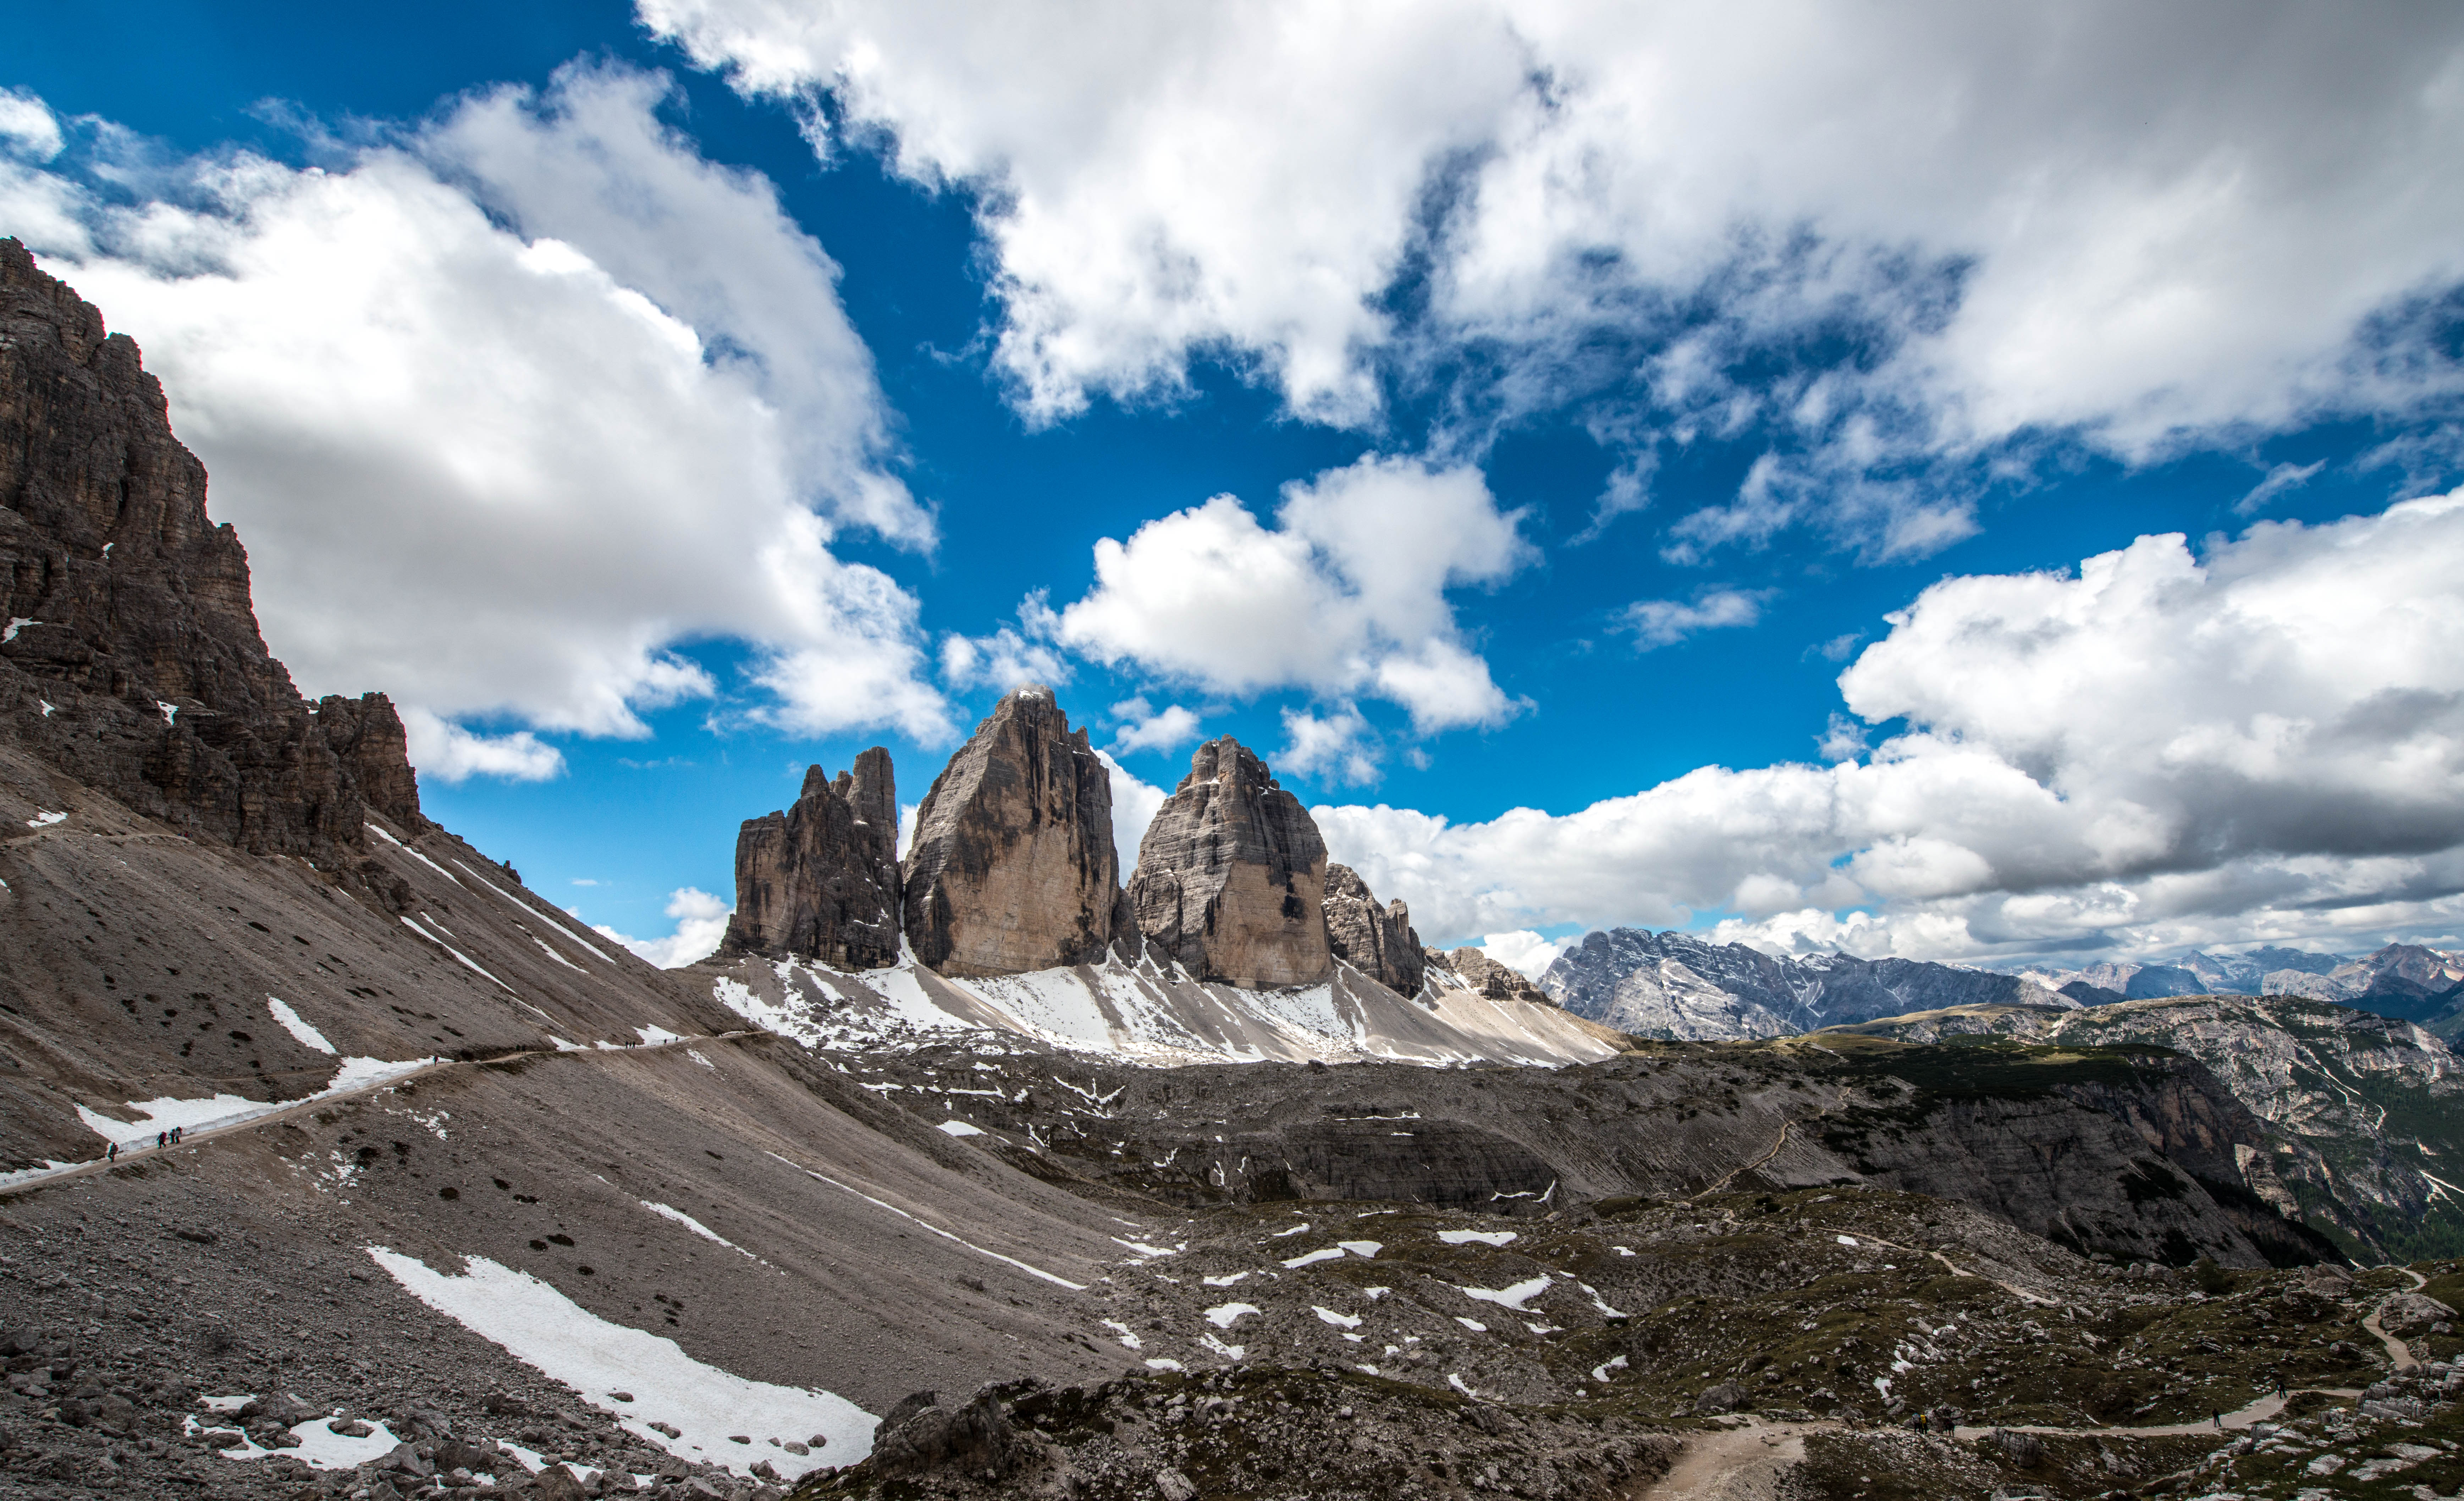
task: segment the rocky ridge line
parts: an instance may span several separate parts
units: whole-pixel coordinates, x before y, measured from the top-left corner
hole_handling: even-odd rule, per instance
[[[0,238],[0,736],[142,813],[201,838],[264,854],[295,854],[328,867],[364,854],[363,813],[370,806],[413,828],[424,827],[401,720],[384,695],[306,702],[263,641],[251,605],[248,559],[232,526],[209,519],[204,466],[172,434],[166,397],[127,335],[106,334],[99,311],[38,268],[20,241]]]

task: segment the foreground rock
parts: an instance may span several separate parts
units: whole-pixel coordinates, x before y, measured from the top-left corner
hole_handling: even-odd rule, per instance
[[[800,796],[792,808],[746,821],[740,828],[736,858],[737,902],[719,955],[811,958],[841,968],[875,968],[897,961],[902,919],[900,874],[896,852],[898,814],[891,759],[886,748],[873,747],[860,754],[853,768],[831,782],[819,764],[809,768]]]
[[[958,977],[1001,975],[1079,963],[1100,957],[1111,939],[1118,863],[1112,838],[1109,774],[1082,730],[1072,731],[1048,688],[1031,685],[1007,694],[935,780],[919,809],[916,836],[903,872],[905,930],[920,963]]]
[[[1327,857],[1322,836],[1296,798],[1278,784],[1260,758],[1228,737],[1199,746],[1190,772],[1159,808],[1141,842],[1138,865],[1128,890],[1128,906],[1143,938],[1196,977],[1257,988],[1314,983],[1326,977],[1331,962],[1326,916]]]
[[[1398,899],[1381,909],[1364,880],[1349,867],[1331,863],[1326,868],[1324,914],[1331,953],[1404,996],[1417,995],[1422,982],[1426,960],[1419,937],[1410,924],[1408,907]]]
[[[126,335],[106,335],[99,312],[35,266],[21,243],[0,239],[0,735],[139,813],[218,843],[336,865],[363,852],[363,811],[371,805],[416,828],[417,801],[401,722],[383,695],[309,706],[264,645],[251,606],[248,557],[231,527],[209,519],[205,470],[172,433],[165,396]]]

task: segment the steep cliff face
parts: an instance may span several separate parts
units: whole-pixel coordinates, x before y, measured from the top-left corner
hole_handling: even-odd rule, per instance
[[[850,969],[881,967],[897,961],[902,920],[900,875],[896,855],[897,807],[891,761],[885,747],[871,747],[833,783],[820,765],[811,766],[794,806],[744,822],[740,828],[736,859],[737,905],[721,945],[720,956],[802,957]]]
[[[1538,983],[1569,1010],[1639,1036],[1685,1040],[1768,1038],[1935,1007],[1992,1004],[2067,1006],[2070,999],[2019,977],[1900,959],[1867,960],[1837,954],[1780,960],[1740,944],[1713,944],[1688,935],[1620,928],[1593,934],[1556,959]]]
[[[105,335],[99,312],[35,266],[19,242],[0,239],[0,735],[139,812],[202,837],[263,853],[299,854],[325,865],[363,852],[363,810],[369,806],[416,828],[417,796],[399,718],[382,695],[308,706],[263,642],[252,608],[247,556],[231,527],[209,520],[205,470],[172,434],[165,394],[125,335]]]
[[[2464,1082],[2450,1048],[2420,1026],[2304,998],[2209,996],[2124,1001],[2072,1011],[1999,1006],[1951,1008],[1860,1025],[1843,1031],[1919,1043],[1983,1034],[2066,1045],[2154,1045],[2197,1060],[2255,1119],[2258,1132],[2230,1132],[2235,1176],[2273,1211],[2319,1225],[2349,1250],[2374,1258],[2452,1255],[2464,1246],[2464,1211],[2448,1189],[2450,1162],[2464,1155]],[[2167,1136],[2167,1154],[2194,1164],[2204,1182],[2225,1177],[2213,1150],[2202,1158]]]
[[[1331,964],[1326,916],[1327,856],[1322,837],[1297,798],[1277,784],[1261,759],[1228,737],[1199,746],[1191,771],[1159,808],[1141,842],[1138,864],[1128,890],[1129,904],[1142,936],[1196,977],[1257,988],[1313,983],[1325,978]]]
[[[1408,907],[1398,899],[1381,909],[1364,880],[1349,867],[1331,863],[1326,869],[1324,915],[1331,953],[1405,997],[1417,994],[1422,983],[1425,960],[1419,938],[1410,924]]]
[[[915,842],[903,870],[904,926],[919,962],[945,974],[986,977],[1078,963],[1100,958],[1111,939],[1118,864],[1112,841],[1109,774],[1082,730],[1072,731],[1048,688],[1030,685],[1006,695],[935,780],[919,809]]]

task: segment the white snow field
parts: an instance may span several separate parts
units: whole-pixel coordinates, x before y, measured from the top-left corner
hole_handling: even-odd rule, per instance
[[[751,1464],[761,1457],[791,1477],[825,1465],[849,1465],[869,1454],[877,1419],[834,1394],[753,1380],[693,1359],[671,1339],[599,1318],[544,1282],[479,1256],[467,1256],[463,1275],[440,1273],[417,1259],[381,1247],[366,1247],[365,1251],[407,1291],[547,1376],[575,1389],[591,1405],[619,1417],[622,1427],[681,1458],[720,1465],[749,1476]],[[767,1440],[806,1441],[818,1433],[827,1442],[803,1457],[772,1446]],[[680,1430],[674,1440],[649,1426],[662,1422]],[[617,1402],[615,1392],[628,1393],[631,1402]]]
[[[1177,964],[1158,965],[1151,957],[1132,966],[1110,954],[1102,962],[996,977],[957,980],[935,974],[904,955],[895,966],[848,973],[801,960],[742,960],[714,979],[715,999],[754,1025],[813,1046],[871,1046],[945,1041],[969,1032],[1009,1033],[1067,1049],[1150,1063],[1386,1060],[1440,1065],[1488,1061],[1539,1067],[1595,1061],[1620,1050],[1617,1035],[1551,1005],[1490,1000],[1437,970],[1418,997],[1404,998],[1344,963],[1320,984],[1258,991],[1191,979]]]

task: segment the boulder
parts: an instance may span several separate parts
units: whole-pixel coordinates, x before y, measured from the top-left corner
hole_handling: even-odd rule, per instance
[[[860,754],[852,769],[831,780],[820,765],[810,766],[794,806],[742,823],[736,856],[737,905],[719,950],[720,957],[755,956],[813,958],[840,969],[878,968],[897,962],[902,926],[900,873],[897,859],[898,814],[891,757],[878,745]]]
[[[1007,1473],[1033,1453],[1034,1444],[1018,1430],[994,1387],[985,1387],[957,1410],[932,1405],[912,1408],[913,1398],[903,1402],[881,1426],[871,1459],[882,1476],[911,1475],[941,1468],[954,1469],[971,1478],[994,1480]]]
[[[2455,1311],[2445,1303],[2416,1291],[2400,1291],[2389,1297],[2381,1307],[2381,1326],[2401,1338],[2428,1332],[2435,1322],[2455,1318]]]
[[[1110,775],[1083,730],[1072,731],[1048,688],[1038,685],[1017,689],[1002,698],[935,781],[919,808],[914,844],[902,871],[905,933],[918,961],[940,973],[962,977],[1010,974],[1099,960],[1111,939],[1118,863],[1112,840]]]
[[[1399,898],[1381,910],[1364,880],[1349,867],[1333,863],[1326,867],[1324,911],[1330,953],[1405,997],[1416,995],[1421,987],[1425,963],[1419,939],[1410,924],[1408,909]]]
[[[1699,1415],[1724,1414],[1737,1410],[1747,1400],[1746,1388],[1732,1381],[1723,1381],[1704,1390],[1696,1399],[1695,1409]]]
[[[1199,746],[1190,772],[1160,806],[1141,842],[1137,868],[1128,887],[1128,903],[1142,937],[1196,978],[1261,988],[1314,983],[1326,978],[1332,966],[1326,912],[1327,862],[1323,839],[1299,800],[1277,784],[1261,759],[1228,737]]]

